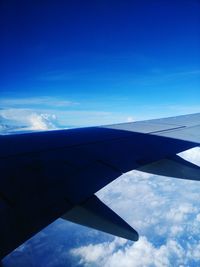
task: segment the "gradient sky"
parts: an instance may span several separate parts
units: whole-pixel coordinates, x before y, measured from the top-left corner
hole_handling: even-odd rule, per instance
[[[126,116],[146,117],[146,114],[154,117],[159,114],[164,115],[171,115],[196,111],[199,103],[200,67],[200,1],[121,1],[117,0],[113,1],[98,0],[86,1],[23,1],[3,0],[0,4],[0,19],[1,23],[0,32],[1,39],[0,46],[1,55],[0,70],[1,75],[0,90],[2,100],[17,99],[19,107],[19,99],[52,97],[61,100],[70,101],[78,105],[67,105],[67,110],[116,112]],[[21,107],[27,107],[22,100]],[[2,108],[7,107],[3,101]],[[38,104],[37,108],[45,108]],[[50,109],[55,109],[51,104]],[[119,120],[124,120],[123,116]]]

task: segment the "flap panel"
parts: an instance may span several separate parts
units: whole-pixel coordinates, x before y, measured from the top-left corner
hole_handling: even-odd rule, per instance
[[[141,171],[158,175],[159,175],[178,178],[182,179],[195,180],[200,180],[200,168],[196,165],[185,160],[178,156],[173,156],[175,157],[163,159],[141,167],[137,170]]]

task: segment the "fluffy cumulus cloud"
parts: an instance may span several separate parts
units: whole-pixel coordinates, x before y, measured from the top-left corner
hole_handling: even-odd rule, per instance
[[[129,267],[158,266],[156,267],[175,266],[200,266],[200,210],[199,199],[200,186],[199,182],[182,180],[151,175],[135,171],[131,171],[118,179],[97,193],[98,197],[113,209],[127,221],[140,233],[140,237],[139,241],[134,243],[118,238],[112,240],[91,244],[84,245],[72,249],[71,254],[76,258],[78,263],[82,266],[93,266],[116,267],[120,266]],[[200,152],[199,148],[195,148],[180,155],[185,158],[190,159],[197,164],[200,159]]]
[[[3,133],[8,133],[18,131],[27,131],[44,130],[48,130],[57,129],[58,127],[57,118],[55,114],[51,113],[42,113],[27,109],[8,109],[4,110],[0,110],[0,132]]]
[[[28,123],[29,121],[30,125],[29,129],[32,130],[42,130],[55,129],[56,127],[54,121],[56,120],[56,116],[53,114],[40,114],[32,113],[28,118]]]
[[[31,131],[50,130],[60,128],[60,123],[57,114],[61,115],[64,109],[64,111],[68,108],[78,105],[78,103],[70,101],[64,99],[60,99],[48,97],[36,97],[34,98],[0,98],[0,134],[6,134],[11,133],[17,131]]]
[[[105,242],[100,244],[84,246],[79,248],[74,249],[70,252],[75,256],[80,256],[80,264],[87,266],[93,266],[122,267],[120,266],[127,267],[155,266],[159,267],[172,266],[171,263],[173,260],[174,266],[181,266],[185,263],[184,256],[184,251],[180,245],[174,240],[169,240],[166,244],[156,248],[152,243],[148,241],[146,237],[142,236],[139,241],[131,245],[131,244],[119,242],[117,239],[109,243]]]

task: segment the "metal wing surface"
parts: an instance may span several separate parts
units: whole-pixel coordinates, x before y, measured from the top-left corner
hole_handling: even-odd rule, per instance
[[[200,144],[200,114],[182,116],[153,120],[103,126],[64,130],[0,136],[0,166],[1,170],[0,185],[0,257],[2,258],[26,240],[59,217],[116,235],[137,241],[138,237],[137,232],[97,198],[94,194],[109,183],[126,172],[135,169],[152,173],[186,179],[199,180],[200,174],[199,167],[180,158],[177,154]]]

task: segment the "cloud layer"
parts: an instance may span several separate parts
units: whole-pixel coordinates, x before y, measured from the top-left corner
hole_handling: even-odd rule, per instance
[[[0,98],[0,132],[6,133],[15,131],[48,130],[59,128],[68,128],[72,127],[89,126],[100,125],[130,121],[128,122],[135,120],[131,115],[118,112],[110,112],[102,110],[96,109],[95,103],[89,103],[94,107],[89,109],[85,107],[89,104],[85,103],[81,104],[77,102],[64,99],[55,98],[42,96],[43,97],[17,98]]]
[[[200,186],[199,182],[181,180],[151,175],[135,171],[131,171],[113,182],[105,188],[98,192],[98,196],[108,205],[132,225],[140,234],[140,238],[138,242],[134,243],[117,238],[103,242],[80,246],[71,250],[71,254],[75,257],[81,266],[91,266],[116,267],[120,266],[129,267],[149,267],[154,266],[158,267],[173,266],[199,266],[200,262],[200,243],[199,239],[200,233],[200,215],[199,196]],[[188,157],[199,163],[200,157],[200,152],[199,147],[183,153]]]

